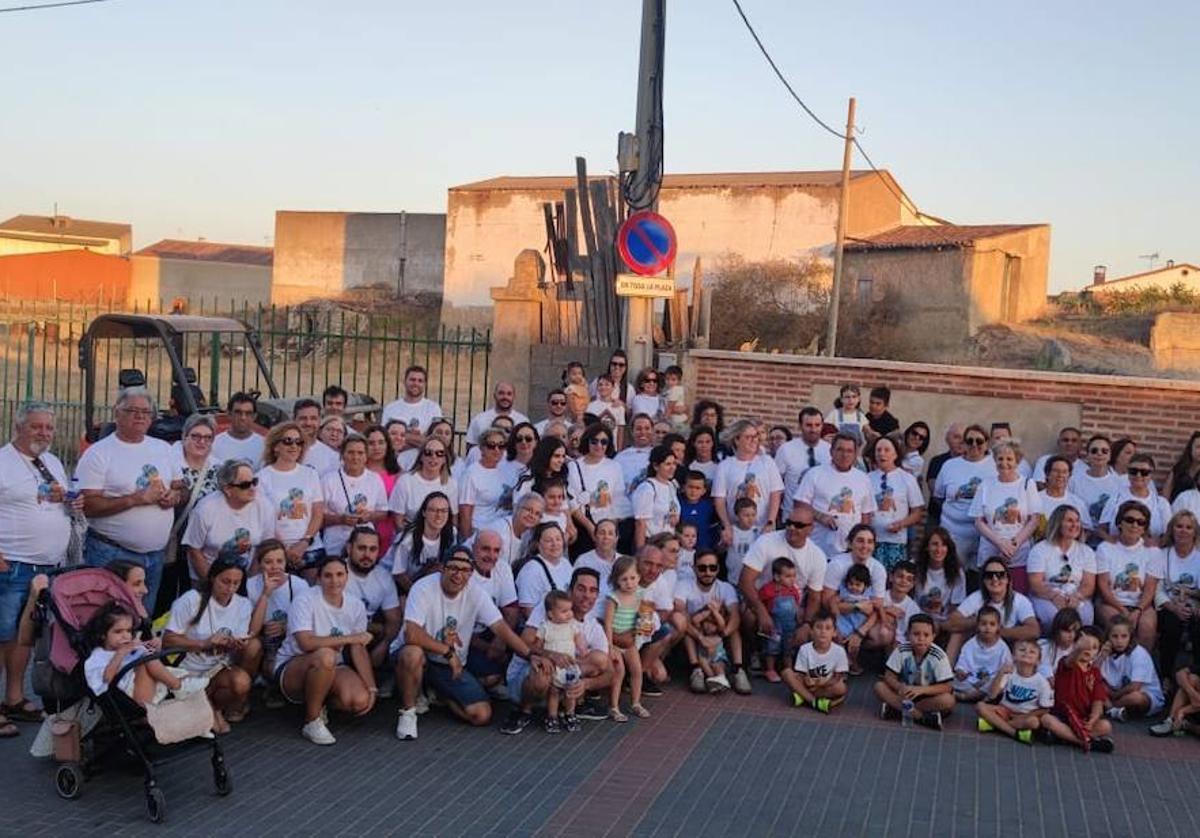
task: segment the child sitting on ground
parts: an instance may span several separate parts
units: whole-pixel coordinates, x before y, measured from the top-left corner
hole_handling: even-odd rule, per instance
[[[843,701],[848,691],[846,680],[849,665],[845,650],[833,642],[836,631],[834,615],[824,609],[815,616],[812,625],[812,640],[801,647],[797,653],[793,669],[784,669],[781,678],[791,691],[791,701],[794,707],[809,706],[822,713],[827,713]]]
[[[544,601],[546,620],[537,629],[537,637],[542,651],[562,655],[574,661],[588,653],[582,623],[574,618],[571,598],[565,591],[553,590],[546,594]],[[575,733],[580,728],[575,712],[577,699],[570,694],[570,690],[582,677],[580,667],[573,663],[566,666],[556,666],[552,678],[552,682],[546,698],[547,706],[545,729],[547,733],[557,734],[564,730]],[[558,719],[561,702],[562,720]]]
[[[1107,640],[1102,649],[1100,668],[1108,689],[1107,714],[1110,719],[1123,722],[1131,718],[1157,714],[1165,705],[1165,697],[1150,654],[1133,639],[1131,621],[1122,614],[1109,619]]]
[[[1180,668],[1174,677],[1178,688],[1174,696],[1170,711],[1165,719],[1149,728],[1150,733],[1155,736],[1167,736],[1171,735],[1182,736],[1186,731],[1200,736],[1200,655],[1193,655],[1192,672],[1185,668]]]
[[[736,587],[739,583],[740,576],[745,557],[751,546],[761,533],[760,527],[756,526],[757,506],[754,499],[748,497],[738,498],[734,505],[735,522],[732,531],[732,539],[726,555],[726,579]]]
[[[1038,671],[1041,654],[1039,645],[1034,640],[1020,640],[1015,643],[1012,662],[1003,664],[988,688],[988,700],[975,705],[978,714],[977,729],[984,733],[998,730],[1026,744],[1033,744],[1033,732],[1041,726],[1040,720],[1054,704],[1054,692],[1046,677]]]
[[[888,588],[881,617],[891,630],[894,638],[893,648],[906,636],[908,621],[914,615],[921,612],[920,606],[910,595],[915,586],[917,569],[915,564],[907,559],[897,563],[890,571]]]
[[[837,642],[846,648],[849,661],[849,671],[851,675],[861,675],[863,670],[857,661],[863,639],[878,622],[880,617],[872,601],[870,568],[866,565],[854,563],[848,569],[837,594]]]
[[[124,666],[159,651],[160,642],[157,638],[143,642],[135,637],[133,632],[134,616],[117,602],[110,602],[99,609],[88,623],[87,634],[92,649],[84,665],[85,679],[93,694],[99,696],[105,693],[113,679]],[[128,670],[115,685],[125,694],[143,707],[161,702],[170,690],[181,694],[203,690],[207,685],[208,677],[190,676],[182,679],[171,673],[161,660],[154,660]]]
[[[937,730],[942,730],[942,718],[953,710],[955,701],[952,690],[953,672],[946,652],[934,643],[936,629],[932,617],[924,613],[913,616],[909,621],[907,642],[900,644],[889,656],[883,678],[875,683],[874,692],[881,701],[880,715],[884,720],[908,717],[915,723]]]
[[[1112,753],[1116,746],[1110,737],[1112,730],[1110,722],[1104,718],[1104,709],[1108,694],[1100,669],[1096,665],[1101,647],[1102,633],[1092,625],[1081,629],[1079,637],[1071,653],[1058,664],[1054,684],[1055,701],[1052,710],[1040,720],[1049,742],[1060,740],[1076,745],[1086,751],[1093,750],[1103,753]]]
[[[772,579],[759,590],[759,597],[774,622],[774,633],[766,639],[765,679],[772,683],[779,683],[781,678],[777,669],[780,656],[789,656],[793,650],[792,639],[798,627],[802,610],[802,596],[797,584],[797,571],[793,561],[786,557],[778,557],[772,563]]]
[[[1052,621],[1048,637],[1040,640],[1041,660],[1039,670],[1053,686],[1055,673],[1059,662],[1070,654],[1073,649],[1082,627],[1081,617],[1076,609],[1067,607],[1060,610]]]
[[[611,591],[607,594],[603,624],[609,647],[619,650],[623,658],[629,681],[633,714],[646,719],[650,714],[642,705],[643,672],[639,651],[638,636],[646,634],[638,623],[646,590],[641,586],[635,558],[621,555],[614,562],[609,580]],[[621,680],[614,677],[611,688],[609,718],[616,722],[624,722],[629,719],[620,710]]]
[[[726,667],[728,659],[724,635],[727,625],[721,613],[721,604],[715,600],[708,603],[708,607],[697,612],[690,618],[693,624],[700,630],[702,637],[696,648],[698,664],[705,677],[705,684],[709,694],[716,694],[730,689],[730,684],[726,675]]]
[[[665,383],[662,389],[664,402],[663,413],[664,417],[676,432],[683,431],[689,423],[689,413],[684,390],[682,383],[683,373],[681,367],[672,364],[666,368],[663,374]]]
[[[1012,657],[1008,645],[1001,639],[1001,614],[997,608],[985,604],[977,614],[976,633],[963,646],[955,666],[954,694],[957,700],[963,702],[976,702],[984,698],[998,672],[1005,666],[1012,663]]]

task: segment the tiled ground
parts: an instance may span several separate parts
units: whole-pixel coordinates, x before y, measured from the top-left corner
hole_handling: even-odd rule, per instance
[[[140,776],[113,770],[91,781],[79,801],[60,801],[52,790],[52,767],[26,755],[34,729],[24,725],[21,738],[0,743],[0,834],[25,835],[470,835],[757,835],[1120,836],[1200,836],[1200,739],[1155,740],[1146,735],[1144,723],[1119,728],[1115,756],[1087,755],[1064,748],[1034,747],[972,732],[968,712],[953,718],[944,733],[906,729],[874,719],[868,678],[858,679],[848,705],[829,718],[785,707],[781,690],[756,681],[754,697],[695,697],[677,686],[662,698],[647,700],[654,717],[624,725],[588,722],[580,734],[549,737],[535,727],[516,738],[454,724],[436,710],[421,720],[421,738],[413,744],[394,741],[390,705],[364,720],[332,720],[337,746],[320,749],[300,739],[295,713],[259,711],[224,741],[236,788],[228,799],[214,796],[205,753],[163,770],[169,813],[165,829],[143,820]]]

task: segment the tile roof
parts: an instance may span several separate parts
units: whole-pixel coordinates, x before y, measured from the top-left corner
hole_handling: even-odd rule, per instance
[[[164,258],[269,266],[273,265],[273,248],[260,246],[221,243],[205,241],[188,241],[165,239],[137,251],[134,255],[153,256]]]
[[[131,235],[131,226],[127,224],[79,219],[62,216],[18,215],[0,223],[0,232],[6,231],[35,234],[42,236],[71,236],[81,238],[94,238],[117,239]]]
[[[826,187],[837,186],[840,182],[840,170],[816,171],[706,173],[686,174],[665,174],[662,188],[670,189],[778,186],[807,187]],[[574,187],[577,179],[570,176],[502,176],[451,187],[451,191],[557,190]],[[852,179],[872,174],[870,170],[853,170],[851,174]],[[592,181],[604,178],[590,177]]]
[[[1184,262],[1166,266],[1107,280],[1100,285],[1089,283],[1084,290],[1099,288],[1129,281],[1141,279],[1158,274],[1183,269],[1185,274],[1189,271],[1200,272],[1200,267],[1191,263]]]
[[[945,247],[963,247],[972,245],[979,240],[1038,227],[1046,225],[1039,224],[959,225],[945,224],[941,225],[907,225],[895,227],[877,234],[859,239],[848,240],[845,248],[850,251],[862,251],[896,249],[925,249]]]

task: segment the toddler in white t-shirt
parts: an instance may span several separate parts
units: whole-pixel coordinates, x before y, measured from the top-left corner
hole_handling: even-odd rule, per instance
[[[727,580],[736,587],[739,583],[740,576],[745,557],[753,544],[761,534],[761,530],[755,523],[758,510],[756,502],[750,498],[740,498],[735,503],[734,509],[735,521],[732,530],[732,539],[725,558]]]
[[[1054,705],[1054,693],[1049,681],[1039,670],[1041,651],[1039,644],[1033,640],[1021,640],[1014,643],[1013,660],[1002,665],[988,688],[988,701],[981,701],[975,706],[978,715],[977,728],[982,734],[997,730],[1026,744],[1033,744],[1033,731],[1041,727],[1040,718]]]
[[[545,594],[544,603],[546,619],[537,629],[537,635],[542,651],[566,656],[572,661],[586,654],[587,650],[582,623],[574,618],[571,598],[565,591],[553,590]],[[556,666],[552,678],[552,683],[547,695],[547,710],[545,726],[547,733],[556,734],[563,730],[578,731],[578,723],[575,713],[577,699],[570,694],[571,688],[579,682],[582,676],[580,668],[576,662],[565,666]],[[561,703],[563,719],[558,718]]]
[[[954,693],[958,701],[973,702],[981,700],[997,674],[1004,665],[1012,662],[1010,650],[1001,637],[1001,616],[999,610],[989,604],[979,610],[976,620],[976,634],[962,646],[955,668]]]
[[[89,688],[95,696],[104,694],[119,671],[128,664],[158,651],[158,640],[143,642],[135,638],[133,615],[116,602],[111,602],[98,610],[88,624],[87,633],[93,647],[84,665],[85,678]],[[163,701],[169,691],[192,692],[206,687],[208,679],[199,677],[180,678],[170,672],[160,659],[133,668],[126,672],[116,684],[121,691],[143,707]]]

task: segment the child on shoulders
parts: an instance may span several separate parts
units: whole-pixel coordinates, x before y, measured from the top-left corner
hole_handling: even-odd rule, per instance
[[[986,605],[978,611],[976,633],[963,646],[955,666],[954,692],[957,700],[963,702],[976,702],[984,698],[997,674],[1003,667],[1012,665],[1012,656],[1008,646],[1001,638],[1001,614],[994,606]]]
[[[1033,731],[1041,727],[1041,719],[1054,704],[1054,692],[1047,678],[1038,671],[1041,654],[1039,645],[1034,640],[1020,640],[1015,643],[1013,661],[1003,664],[988,688],[988,700],[976,705],[978,730],[984,733],[997,730],[1025,744],[1033,744]]]
[[[792,670],[785,668],[781,676],[783,681],[791,691],[791,701],[794,707],[808,706],[822,713],[827,713],[844,701],[849,689],[845,680],[850,666],[845,650],[833,641],[836,633],[835,618],[831,612],[822,610],[815,617],[812,624],[812,639],[798,650]]]
[[[682,384],[683,372],[680,366],[672,365],[667,367],[663,374],[665,384],[663,388],[663,398],[664,402],[663,413],[664,417],[676,432],[682,432],[689,424],[689,413],[684,388]]]
[[[936,630],[933,618],[923,613],[914,615],[909,621],[907,641],[893,650],[887,661],[883,678],[874,684],[874,693],[881,701],[880,715],[884,720],[908,717],[914,723],[941,731],[943,715],[951,713],[956,703],[951,689],[954,676],[947,653],[933,642]]]

